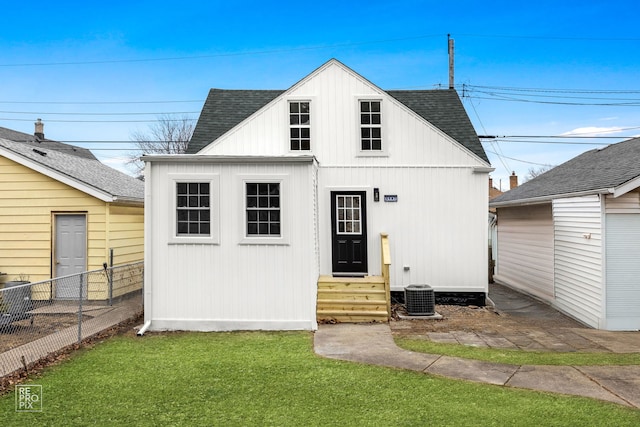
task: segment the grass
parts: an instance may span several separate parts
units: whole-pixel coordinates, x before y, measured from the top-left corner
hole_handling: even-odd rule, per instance
[[[159,425],[284,426],[340,426],[495,425],[542,426],[547,425],[640,426],[640,411],[600,401],[451,380],[420,373],[325,359],[313,354],[312,334],[304,332],[245,333],[193,333],[151,334],[142,338],[126,336],[113,338],[84,351],[28,382],[43,385],[43,413],[15,413],[13,393],[0,397],[0,412],[4,425],[18,426],[49,425],[118,425],[155,426]]]
[[[612,365],[640,365],[640,354],[636,353],[617,354],[609,353],[582,353],[540,352],[503,349],[497,349],[467,346],[456,344],[436,343],[426,340],[402,338],[395,339],[397,345],[405,349],[418,352],[443,355],[501,363],[517,365],[561,365],[565,366]]]

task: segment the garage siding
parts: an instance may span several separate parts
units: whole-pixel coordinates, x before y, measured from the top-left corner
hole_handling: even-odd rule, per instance
[[[553,201],[555,264],[555,304],[564,311],[592,327],[598,327],[602,321],[602,297],[603,293],[602,280],[602,218],[600,198],[597,194],[591,196],[557,199]]]
[[[607,271],[606,276],[607,289],[606,298],[606,328],[610,330],[640,330],[640,261],[640,214],[608,214],[606,228],[607,237],[606,254]]]
[[[553,251],[554,239],[551,204],[498,208],[498,262],[494,279],[499,282],[523,291],[549,302],[553,301]]]

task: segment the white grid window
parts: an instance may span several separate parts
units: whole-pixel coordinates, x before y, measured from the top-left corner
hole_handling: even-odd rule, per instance
[[[339,195],[337,198],[336,208],[337,226],[338,228],[337,233],[342,235],[351,234],[361,234],[361,196],[357,195]]]
[[[247,236],[281,236],[280,190],[280,183],[246,183],[246,204]]]
[[[382,151],[382,138],[381,133],[382,129],[381,124],[381,101],[360,100],[360,116],[361,150],[366,151]]]
[[[290,149],[296,151],[306,151],[310,150],[310,102],[292,101],[289,104],[290,137]]]
[[[209,182],[178,182],[176,185],[176,234],[179,236],[192,235],[209,236],[211,232],[210,188]]]

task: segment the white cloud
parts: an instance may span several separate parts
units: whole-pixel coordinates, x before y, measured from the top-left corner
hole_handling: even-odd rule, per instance
[[[622,127],[598,127],[593,126],[587,127],[577,128],[567,132],[561,134],[560,136],[590,136],[609,135],[615,133],[620,133],[626,129]]]

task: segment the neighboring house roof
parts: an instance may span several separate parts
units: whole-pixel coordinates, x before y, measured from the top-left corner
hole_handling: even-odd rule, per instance
[[[501,195],[504,194],[502,191],[492,186],[489,189],[489,200],[496,198]]]
[[[490,206],[502,206],[549,201],[559,197],[583,194],[608,193],[620,195],[640,186],[640,137],[586,152],[552,169],[492,200]]]
[[[186,154],[195,154],[227,132],[264,106],[285,92],[284,90],[235,90],[211,89],[208,95],[188,146]],[[391,96],[439,129],[488,163],[489,161],[470,120],[455,90],[419,90],[407,91],[393,90],[386,92]]]
[[[144,183],[141,181],[107,166],[94,159],[89,159],[51,149],[46,149],[42,146],[34,147],[33,144],[16,142],[5,139],[0,139],[0,155],[46,175],[106,202],[121,202],[142,203],[144,198]]]
[[[34,135],[16,131],[8,128],[0,127],[0,138],[9,140],[30,145],[35,148],[44,149],[49,149],[54,150],[79,157],[88,159],[97,160],[91,151],[85,148],[75,146],[47,139],[40,139]]]

